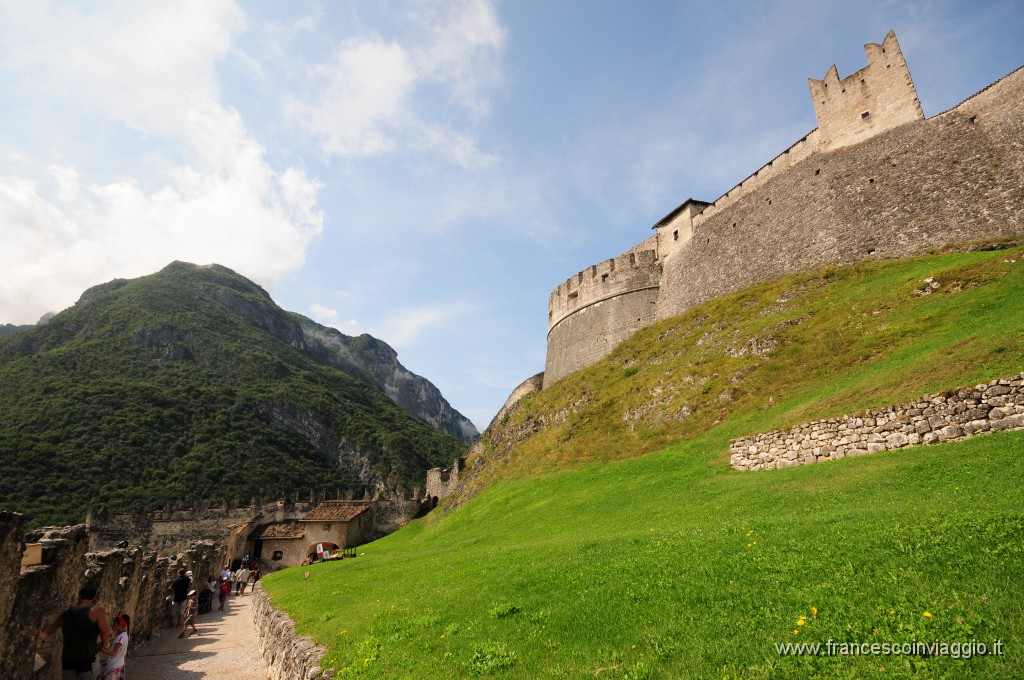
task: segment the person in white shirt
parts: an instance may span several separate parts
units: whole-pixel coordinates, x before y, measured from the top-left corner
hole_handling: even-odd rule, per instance
[[[117,616],[113,624],[114,637],[109,648],[99,650],[109,658],[104,661],[100,671],[99,680],[122,680],[125,676],[125,660],[129,639],[130,616],[124,612]]]

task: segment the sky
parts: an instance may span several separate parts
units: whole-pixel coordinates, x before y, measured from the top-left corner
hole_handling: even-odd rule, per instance
[[[837,64],[841,78],[867,65],[863,47],[895,29],[927,117],[941,113],[1024,63],[1024,4],[1016,0],[691,2],[583,0],[341,0],[319,3],[221,0],[60,2],[0,0],[0,323],[27,324],[72,305],[86,288],[111,279],[152,274],[174,260],[225,265],[264,286],[279,305],[351,335],[368,333],[394,346],[403,365],[435,383],[450,402],[483,430],[516,385],[544,368],[548,295],[575,272],[619,254],[648,237],[653,224],[690,196],[711,202],[816,126],[807,83]]]

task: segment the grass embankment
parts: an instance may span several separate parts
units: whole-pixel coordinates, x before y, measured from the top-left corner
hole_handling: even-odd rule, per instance
[[[668,322],[620,348],[609,360],[538,395],[514,418],[539,417],[571,404],[570,380],[591,395],[586,406],[522,444],[505,470],[519,475],[493,484],[457,511],[429,517],[362,549],[358,559],[300,569],[286,570],[264,581],[275,603],[296,616],[300,629],[331,649],[326,660],[344,676],[449,678],[491,674],[501,677],[806,677],[816,673],[839,677],[1021,677],[1024,673],[1024,490],[1024,433],[1006,433],[962,442],[769,472],[739,473],[727,469],[728,437],[988,379],[1021,370],[1024,278],[1018,252],[942,255],[908,262],[865,265],[769,284]],[[854,643],[1002,641],[1004,655],[962,659],[913,656],[780,656],[775,645],[829,641]],[[692,399],[686,418],[664,417],[651,407],[643,429],[622,416],[652,391],[647,372],[657,381],[717,383],[702,406]],[[660,443],[679,428],[689,428],[689,439],[649,455],[621,460]],[[693,353],[666,346],[672,336],[688,337]],[[754,337],[764,340],[760,354],[737,352]],[[668,394],[659,413],[678,414],[679,402]],[[566,450],[588,449],[575,469]]]

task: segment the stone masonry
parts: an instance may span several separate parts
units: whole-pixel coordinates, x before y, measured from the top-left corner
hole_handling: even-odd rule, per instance
[[[301,636],[296,632],[294,621],[287,615],[274,609],[261,585],[257,584],[254,589],[252,604],[257,648],[267,665],[271,680],[324,680],[334,677],[335,671],[322,669],[320,663],[326,650],[316,645],[308,638]]]
[[[733,468],[740,470],[764,470],[839,459],[911,446],[940,443],[992,432],[1024,429],[1024,373],[1019,375],[949,392],[924,396],[908,402],[858,414],[820,420],[791,428],[732,440],[730,461]]]

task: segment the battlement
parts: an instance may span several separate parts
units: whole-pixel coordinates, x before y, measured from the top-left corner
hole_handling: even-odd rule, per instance
[[[809,87],[819,126],[819,144],[827,150],[851,145],[899,125],[923,119],[924,115],[904,57],[894,32],[890,30],[881,44],[865,44],[868,66],[840,80],[836,66],[832,65],[822,80],[808,79]]]
[[[660,275],[656,242],[653,237],[636,247],[614,258],[603,261],[577,273],[558,286],[549,297],[548,331],[552,329],[568,316],[590,305],[624,293],[658,286]]]

